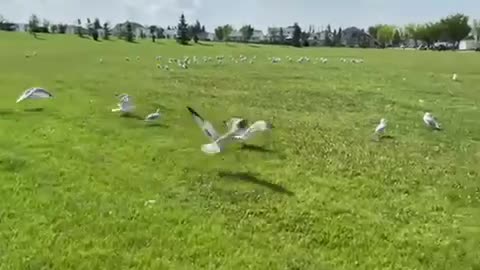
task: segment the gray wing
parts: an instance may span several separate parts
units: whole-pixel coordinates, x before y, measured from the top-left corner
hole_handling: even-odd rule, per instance
[[[191,114],[194,120],[197,124],[202,130],[205,135],[212,141],[216,141],[219,137],[219,136],[217,132],[214,128],[212,124],[204,119],[194,110],[190,107],[187,107],[187,108]]]
[[[54,96],[46,90],[41,88],[34,88],[31,94],[32,97],[39,98],[50,98]]]

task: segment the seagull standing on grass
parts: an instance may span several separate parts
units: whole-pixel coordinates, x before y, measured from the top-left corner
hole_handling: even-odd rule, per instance
[[[28,89],[17,99],[16,103],[18,103],[24,100],[29,99],[46,99],[51,98],[54,96],[46,90],[42,88],[35,87],[33,88]]]
[[[458,77],[456,73],[455,73],[452,75],[452,79],[453,81],[457,81]]]
[[[379,140],[381,136],[381,135],[385,133],[387,125],[387,123],[386,119],[382,118],[380,121],[380,122],[375,129],[374,135],[375,134],[377,136],[376,139]]]
[[[440,124],[438,123],[436,118],[429,112],[426,112],[423,117],[423,120],[425,124],[431,128],[435,129],[436,130],[441,130]]]
[[[152,113],[147,116],[146,115],[145,121],[150,122],[154,121],[160,118],[161,117],[160,110],[161,109],[157,109],[155,113]]]
[[[200,116],[197,112],[190,107],[187,106],[187,108],[191,114],[194,120],[197,124],[202,130],[205,135],[210,139],[211,143],[201,145],[201,150],[207,154],[217,154],[223,151],[228,143],[231,142],[231,139],[234,134],[236,130],[237,125],[233,125],[231,130],[228,131],[224,134],[220,136],[214,128],[211,123],[206,120]]]

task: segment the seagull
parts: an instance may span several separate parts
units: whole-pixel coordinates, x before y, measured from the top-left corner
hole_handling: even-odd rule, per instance
[[[51,98],[54,96],[46,90],[42,88],[35,87],[33,88],[28,89],[17,99],[16,103],[18,103],[26,99],[46,99]]]
[[[458,77],[456,73],[454,73],[452,77],[452,80],[457,81],[457,77]]]
[[[231,138],[236,131],[235,126],[224,134],[220,136],[214,128],[211,123],[206,120],[199,115],[195,110],[187,106],[188,111],[190,112],[194,120],[197,124],[202,130],[205,135],[210,139],[211,143],[201,145],[201,150],[207,154],[217,154],[223,151],[227,143],[231,141]]]
[[[149,122],[152,121],[159,119],[161,117],[160,110],[161,109],[157,109],[155,113],[152,113],[148,115],[145,119],[145,121]]]
[[[387,123],[386,119],[382,118],[380,121],[380,122],[376,128],[375,131],[376,134],[384,133],[386,129],[387,125]]]
[[[233,138],[237,140],[245,141],[250,139],[254,137],[258,133],[270,130],[273,128],[273,125],[263,120],[258,120],[251,125],[247,128],[246,129],[242,129],[238,127],[235,130]]]
[[[130,96],[126,94],[120,94],[121,98],[120,103],[117,104],[117,108],[112,109],[112,112],[116,112],[120,111],[123,113],[129,113],[134,111],[135,107],[133,104],[133,103]]]
[[[429,112],[426,112],[423,117],[423,120],[426,125],[432,128],[437,130],[441,130],[441,128],[435,117]]]
[[[382,118],[380,121],[380,122],[375,129],[374,135],[376,135],[376,139],[377,141],[379,140],[381,135],[384,134],[387,126],[387,122],[386,119]]]

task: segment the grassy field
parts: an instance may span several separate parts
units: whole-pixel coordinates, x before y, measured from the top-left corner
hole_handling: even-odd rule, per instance
[[[0,33],[0,269],[392,269],[480,269],[480,54],[467,53],[315,48],[302,49],[234,44],[206,44],[183,47],[171,42],[128,44],[122,41],[97,42],[72,36],[43,36],[38,41],[25,34]],[[235,116],[272,121],[275,126],[271,138],[260,137],[246,150],[235,144],[223,154],[208,156],[200,151],[200,144],[208,142],[185,109],[190,105],[220,129],[222,120]],[[147,126],[142,120],[120,117],[110,111],[117,102],[114,93],[127,92],[135,98],[138,116],[143,117],[159,108],[164,115],[161,125]],[[157,69],[156,55],[169,57],[226,55],[225,64],[207,63],[192,64],[187,71],[172,65],[170,71]],[[26,89],[34,86],[46,87],[56,96],[51,100],[34,100],[16,104],[15,99]],[[301,56],[329,58],[329,64],[270,63],[267,58],[272,56],[284,58],[288,55],[296,59]],[[382,116],[389,121],[388,133],[394,138],[375,142],[371,140],[373,130]],[[427,110],[438,117],[445,130],[434,133],[423,126],[422,117]],[[254,64],[232,62],[229,57],[258,56]],[[364,64],[341,63],[342,58],[364,58]],[[451,81],[453,72],[458,73],[460,81]],[[38,56],[26,58],[34,50]]]

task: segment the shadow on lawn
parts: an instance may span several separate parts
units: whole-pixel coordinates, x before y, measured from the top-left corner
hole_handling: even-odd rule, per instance
[[[169,126],[165,124],[161,123],[147,123],[146,127],[155,127],[164,128],[168,128]]]
[[[14,113],[14,111],[10,109],[0,109],[0,115],[6,115],[4,116],[9,115],[15,114]]]
[[[27,108],[29,109],[24,109],[25,112],[42,112],[46,109],[42,108]]]
[[[242,144],[241,149],[243,150],[255,152],[268,153],[274,153],[275,151],[264,147],[262,146],[253,145],[249,144]]]
[[[251,173],[237,172],[225,171],[221,171],[218,173],[219,177],[229,180],[243,181],[244,182],[250,183],[264,187],[269,189],[275,192],[284,194],[290,196],[294,196],[294,193],[292,192],[280,185],[271,183],[261,179]]]
[[[139,120],[144,120],[144,118],[136,114],[130,113],[123,113],[125,114],[121,114],[120,117],[127,118],[129,118]]]

